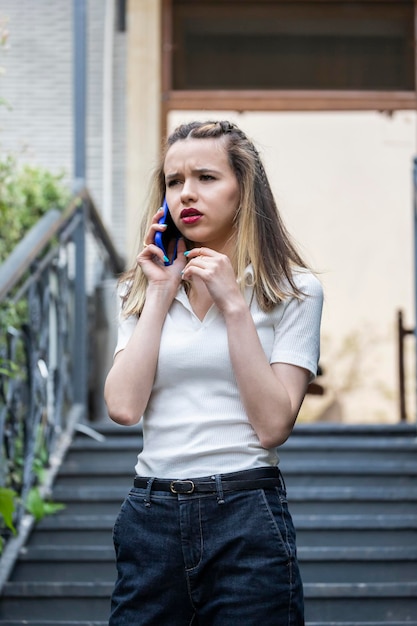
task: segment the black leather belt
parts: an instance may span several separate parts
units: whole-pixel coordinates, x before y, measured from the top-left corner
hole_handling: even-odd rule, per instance
[[[272,488],[278,486],[282,485],[280,470],[276,467],[269,467],[218,475],[216,481],[216,476],[211,476],[189,479],[162,479],[136,476],[134,480],[134,486],[138,488],[148,489],[151,482],[151,491],[163,491],[175,494],[210,493],[216,493],[220,485],[223,492]]]

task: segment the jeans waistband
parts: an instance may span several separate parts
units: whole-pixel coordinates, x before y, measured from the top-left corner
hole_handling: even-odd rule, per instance
[[[224,474],[220,474],[204,477],[185,479],[162,479],[147,477],[135,476],[134,483],[134,487],[155,491],[163,491],[175,494],[210,493],[219,493],[219,488],[224,492],[272,488],[278,486],[284,486],[280,470],[276,467],[267,467]]]

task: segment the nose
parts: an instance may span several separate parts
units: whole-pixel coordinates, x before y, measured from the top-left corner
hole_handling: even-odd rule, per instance
[[[197,199],[197,192],[194,184],[191,179],[186,179],[182,185],[181,194],[181,200],[182,204],[189,204]]]

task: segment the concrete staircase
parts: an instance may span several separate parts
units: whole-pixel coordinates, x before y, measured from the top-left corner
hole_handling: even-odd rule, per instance
[[[334,425],[300,425],[280,451],[282,470],[286,481],[290,506],[297,530],[299,555],[305,587],[307,626],[417,626],[417,441],[415,428],[410,426],[368,426],[350,427]],[[0,625],[61,626],[105,626],[108,620],[109,600],[115,577],[111,530],[120,505],[132,482],[132,470],[141,442],[140,430],[118,427],[109,423],[96,427],[103,437],[100,441],[78,433],[69,451],[54,487],[54,500],[67,503],[64,511],[39,523],[24,549],[0,600]]]
[[[281,467],[286,479],[291,510],[297,530],[298,544],[306,597],[306,621],[309,626],[375,624],[417,624],[417,442],[414,429],[398,427],[352,427],[317,426],[297,429],[297,434],[286,443],[281,453]]]

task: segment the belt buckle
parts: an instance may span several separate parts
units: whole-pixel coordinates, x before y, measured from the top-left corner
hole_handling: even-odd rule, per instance
[[[170,491],[175,494],[190,494],[194,492],[195,486],[193,480],[175,480],[170,483]]]

